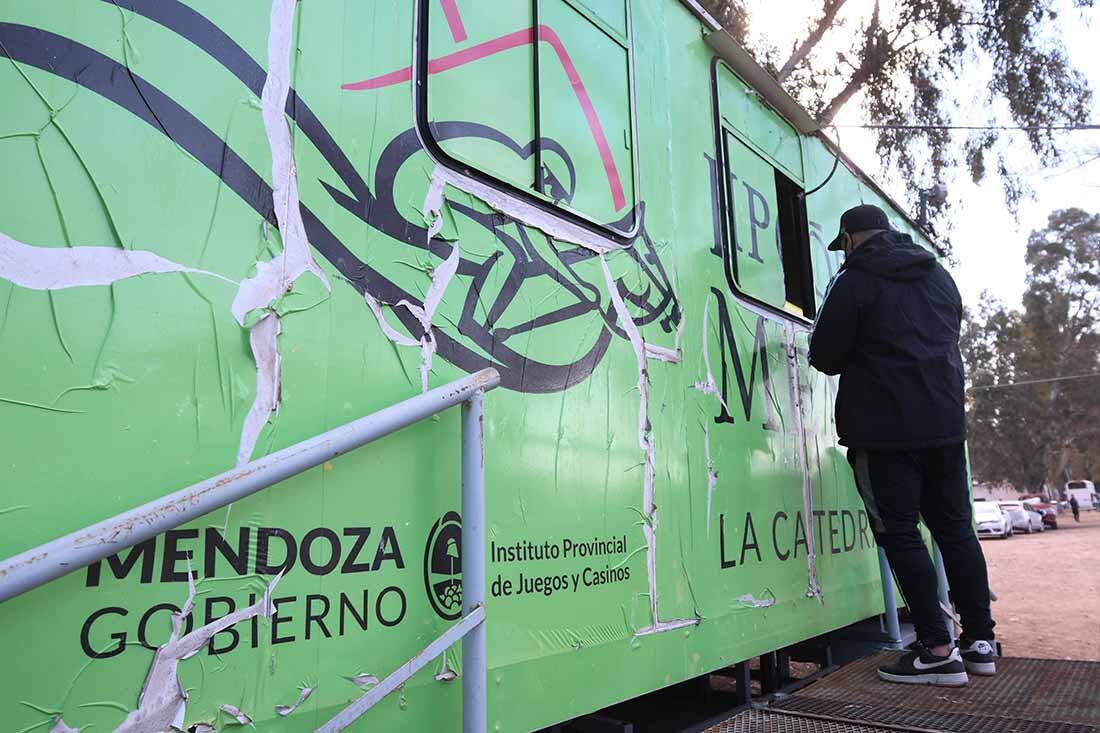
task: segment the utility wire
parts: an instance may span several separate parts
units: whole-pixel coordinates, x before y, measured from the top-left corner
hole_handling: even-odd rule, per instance
[[[1071,131],[1092,130],[1100,130],[1100,123],[1081,123],[1083,124],[1059,125],[1041,125],[1029,126],[1007,125],[900,125],[878,124],[834,124],[833,127],[844,128],[875,129],[924,130],[1020,130],[1024,131],[1039,130]]]
[[[1044,383],[1048,383],[1088,378],[1100,377],[1100,372],[1093,373],[1031,380],[990,385],[983,385],[973,386],[969,388],[970,391],[987,390]]]

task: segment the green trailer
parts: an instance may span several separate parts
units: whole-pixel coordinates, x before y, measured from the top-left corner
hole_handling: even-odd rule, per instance
[[[909,219],[817,130],[813,122],[692,0],[368,0],[52,0],[2,0],[0,13],[0,429],[0,558],[11,558],[223,472],[250,471],[255,461],[391,405],[491,368],[501,385],[484,397],[484,530],[488,729],[535,730],[875,616],[884,610],[877,552],[832,421],[835,381],[810,369],[805,356],[813,315],[840,260],[825,249],[842,209],[863,201],[886,207],[896,226],[931,246]],[[461,417],[457,409],[442,413],[137,543],[126,530],[99,540],[99,558],[88,564],[44,556],[60,577],[0,604],[3,730],[226,730],[318,730],[462,620]],[[463,655],[455,644],[360,716],[347,730],[461,730]],[[22,571],[10,560],[0,566],[0,588]]]

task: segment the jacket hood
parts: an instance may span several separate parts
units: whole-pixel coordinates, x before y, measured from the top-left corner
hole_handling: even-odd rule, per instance
[[[936,261],[934,254],[916,244],[908,234],[890,230],[877,236],[862,245],[846,258],[844,267],[864,271],[877,276],[893,280],[909,281],[923,278],[931,272]]]

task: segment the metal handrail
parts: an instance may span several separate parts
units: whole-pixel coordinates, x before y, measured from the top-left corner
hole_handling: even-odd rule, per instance
[[[485,580],[483,393],[500,385],[500,375],[495,369],[487,368],[203,481],[14,556],[0,562],[0,603],[142,542],[394,432],[458,404],[462,404],[462,596],[466,617],[439,639],[453,643],[463,637],[463,733],[483,733],[486,728],[486,657],[484,620]],[[326,730],[340,730],[368,709],[366,695],[328,724]],[[408,663],[386,679],[406,679],[416,670]],[[432,644],[412,661],[436,647]]]
[[[902,648],[903,644],[896,598],[897,589],[894,574],[884,551],[880,545],[877,549],[883,591],[884,609],[882,622],[887,639],[887,648]],[[949,594],[949,585],[946,574],[942,553],[937,542],[933,538],[931,542],[934,567],[937,577],[937,595],[952,637],[956,639],[956,620]]]

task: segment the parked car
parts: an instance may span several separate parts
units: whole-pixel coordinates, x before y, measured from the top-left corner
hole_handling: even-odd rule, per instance
[[[1014,531],[1021,531],[1029,534],[1038,531],[1042,531],[1043,527],[1041,516],[1034,512],[1028,510],[1022,502],[1017,501],[999,502],[1000,508],[1008,517]]]
[[[1004,513],[996,502],[984,501],[977,501],[972,504],[979,538],[984,537],[994,537],[1007,538],[1011,536],[1013,530],[1011,521]]]
[[[1058,529],[1058,524],[1057,518],[1058,514],[1057,507],[1053,504],[1044,502],[1030,504],[1041,513],[1043,523],[1047,529]]]
[[[1043,513],[1031,504],[1024,504],[1023,507],[1028,513],[1033,527],[1033,531],[1043,532],[1047,528],[1043,519]]]

